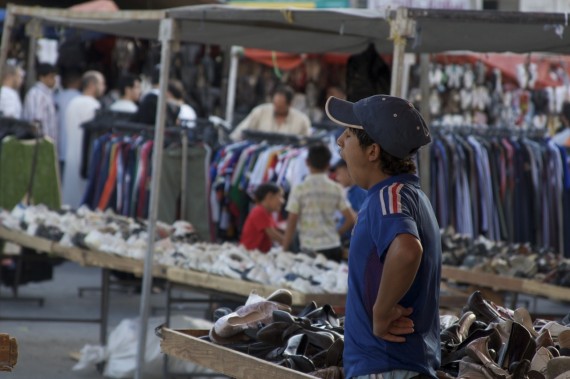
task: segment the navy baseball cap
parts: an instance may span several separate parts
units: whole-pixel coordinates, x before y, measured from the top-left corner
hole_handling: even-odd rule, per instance
[[[403,159],[414,153],[421,147],[431,142],[430,131],[423,118],[410,102],[401,98],[387,95],[376,95],[360,100],[354,103],[329,96],[325,107],[326,113],[330,119],[341,126],[365,130],[368,135],[383,149],[394,157]]]

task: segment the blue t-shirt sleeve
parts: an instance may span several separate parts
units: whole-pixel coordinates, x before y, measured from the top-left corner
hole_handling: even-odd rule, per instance
[[[418,228],[416,222],[412,216],[410,199],[405,196],[404,191],[401,191],[401,196],[398,196],[398,202],[387,203],[389,199],[386,195],[383,205],[380,198],[380,207],[374,211],[374,214],[369,214],[370,219],[372,220],[371,225],[373,229],[371,231],[376,247],[382,262],[388,249],[395,238],[400,234],[410,234],[414,236],[419,240]],[[383,196],[381,191],[380,196]]]

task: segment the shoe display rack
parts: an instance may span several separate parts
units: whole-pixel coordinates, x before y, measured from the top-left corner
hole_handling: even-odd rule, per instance
[[[511,293],[514,295],[512,301],[511,308],[514,308],[518,294],[537,296],[560,301],[570,301],[570,288],[543,283],[535,280],[496,275],[491,273],[480,272],[444,265],[442,268],[442,280],[446,280],[449,283],[467,284],[473,287],[480,289],[486,293],[486,296],[492,297],[495,302],[502,305],[502,301],[505,293]]]
[[[281,366],[207,341],[201,340],[200,337],[208,334],[208,330],[175,330],[163,327],[160,331],[162,352],[168,355],[192,362],[222,374],[239,379],[254,379],[261,378],[284,379],[292,379],[315,378],[313,376]]]
[[[137,275],[142,275],[144,268],[144,261],[132,258],[114,255],[108,253],[74,247],[65,246],[53,241],[39,237],[31,236],[23,232],[11,230],[4,227],[0,227],[0,239],[7,241],[45,253],[50,253],[75,262],[83,266],[88,266],[106,268],[131,273]],[[161,278],[166,278],[167,267],[162,265],[153,265],[153,276]]]
[[[201,289],[214,291],[236,295],[246,298],[254,289],[260,296],[268,296],[279,288],[258,283],[234,279],[206,273],[199,272],[173,267],[169,267],[166,273],[166,277],[169,281],[177,284],[181,284],[190,288],[199,290]],[[344,306],[346,299],[346,294],[307,294],[289,289],[293,296],[293,306],[304,306],[314,300],[318,304],[329,304],[335,306]]]
[[[77,263],[83,266],[100,267],[134,274],[139,276],[143,274],[144,268],[144,261],[133,258],[92,250],[66,246],[44,238],[29,235],[24,232],[11,230],[0,226],[0,239],[12,242],[19,245],[42,252],[53,254]],[[193,289],[202,290],[207,290],[219,293],[226,293],[247,298],[253,289],[263,296],[273,292],[278,288],[258,283],[224,277],[212,274],[162,265],[155,263],[153,267],[153,277],[166,279],[174,283],[183,285]],[[292,290],[293,298],[293,305],[304,306],[311,301],[315,301],[320,304],[345,305],[345,294],[307,294]]]

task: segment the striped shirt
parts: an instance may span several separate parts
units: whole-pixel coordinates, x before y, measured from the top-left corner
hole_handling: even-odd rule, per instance
[[[53,94],[51,89],[41,82],[37,82],[28,92],[25,97],[23,113],[23,119],[33,122],[37,122],[41,125],[41,129],[44,135],[50,137],[57,146],[58,140],[58,122]]]

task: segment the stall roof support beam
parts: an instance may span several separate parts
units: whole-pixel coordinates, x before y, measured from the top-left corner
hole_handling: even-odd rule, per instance
[[[390,21],[390,38],[394,43],[393,52],[392,75],[391,90],[390,95],[395,96],[402,97],[404,93],[403,85],[404,77],[404,71],[406,68],[404,61],[404,57],[406,49],[407,39],[415,37],[415,20],[408,18],[407,9],[405,8],[399,8],[391,18]]]
[[[3,75],[4,66],[7,60],[8,56],[8,52],[13,28],[15,24],[15,19],[16,17],[13,11],[13,5],[9,4],[7,8],[3,29],[1,42],[0,49],[0,79]]]
[[[38,41],[42,36],[42,22],[38,19],[34,18],[27,22],[25,29],[26,33],[29,39],[28,44],[27,62],[26,71],[26,87],[25,85],[26,93],[33,86],[36,80],[36,58]]]
[[[152,283],[152,276],[155,235],[157,219],[163,149],[166,114],[166,101],[165,94],[167,93],[170,70],[171,54],[179,39],[179,27],[178,22],[172,19],[163,19],[160,24],[159,37],[162,45],[161,50],[160,79],[153,151],[151,187],[148,221],[148,245],[145,259],[140,309],[139,327],[135,379],[143,379],[145,351],[150,304],[150,295]]]

